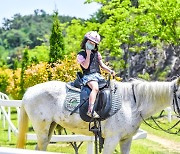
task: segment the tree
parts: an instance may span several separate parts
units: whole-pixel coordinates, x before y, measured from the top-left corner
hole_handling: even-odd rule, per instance
[[[166,44],[166,46],[173,45],[178,46],[180,38],[180,14],[179,7],[180,9],[180,4],[178,0],[153,0],[149,1],[145,0],[87,0],[89,3],[94,1],[102,4],[101,11],[102,9],[102,13],[108,17],[101,25],[99,29],[100,34],[104,37],[100,45],[101,50],[105,50],[109,52],[108,56],[111,55],[111,59],[113,59],[114,66],[122,72],[123,69],[123,74],[129,72],[130,64],[131,57],[139,53],[148,52],[147,48],[148,49],[153,47],[158,48],[156,47],[163,48]],[[157,50],[158,54],[161,50]]]
[[[58,13],[56,10],[53,17],[54,17],[54,19],[52,28],[52,32],[50,38],[50,50],[49,59],[49,63],[53,63],[57,61],[59,59],[63,59],[64,57],[65,52],[64,49],[65,48],[64,41],[61,28],[59,19],[58,18]]]
[[[26,48],[23,54],[22,63],[21,74],[20,83],[20,87],[21,91],[20,92],[21,97],[22,97],[25,91],[24,82],[25,82],[24,79],[25,70],[27,69],[28,65],[29,58],[28,53],[28,49]]]
[[[13,19],[8,19],[4,18],[3,23],[1,28],[0,26],[0,45],[4,47],[6,49],[11,50],[15,48],[20,46],[22,47],[27,46],[31,49],[32,49],[36,46],[40,46],[43,42],[44,43],[49,45],[49,38],[48,41],[46,35],[50,36],[53,20],[52,15],[48,14],[43,10],[36,10],[35,9],[34,14],[28,15],[23,16],[19,14],[15,14],[12,18]],[[63,23],[70,22],[71,20],[75,18],[76,17],[64,16],[58,16],[62,24]]]

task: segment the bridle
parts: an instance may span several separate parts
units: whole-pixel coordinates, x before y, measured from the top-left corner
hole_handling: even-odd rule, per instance
[[[160,129],[161,130],[170,134],[178,134],[180,132],[180,128],[179,130],[175,132],[171,132],[172,129],[177,126],[180,122],[180,120],[177,121],[173,126],[168,129],[165,129],[160,126],[152,116],[151,117],[151,118],[156,125],[159,129],[158,129],[155,127],[154,127],[148,123],[147,122],[143,117],[141,113],[140,114],[140,115],[145,124],[146,124],[152,128],[158,130]],[[176,94],[178,90],[178,86],[177,88],[175,85],[174,83],[173,90],[173,106],[174,112],[175,112],[177,117],[180,118],[180,106],[178,105],[177,94]],[[133,97],[136,104],[136,98],[134,88],[134,83],[132,86]]]
[[[176,113],[179,118],[180,118],[180,106],[178,105],[177,96],[176,92],[178,91],[178,86],[177,88],[174,84],[173,93],[173,108],[175,113]]]

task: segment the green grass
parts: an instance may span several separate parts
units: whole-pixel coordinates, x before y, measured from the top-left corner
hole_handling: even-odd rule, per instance
[[[137,140],[133,140],[131,150],[130,154],[178,154],[178,152],[173,152],[173,150],[165,148],[159,144],[155,142],[151,141],[147,139],[141,139]],[[2,120],[0,120],[0,146],[5,147],[10,147],[15,148],[16,146],[16,138],[12,133],[12,137],[11,141],[8,141],[8,136],[7,123],[5,130],[2,126]],[[70,143],[52,143],[50,144],[49,144],[47,149],[48,151],[65,153],[72,154],[76,153],[75,152]],[[144,124],[143,125],[142,123],[141,128],[147,131],[152,134],[156,135],[169,140],[177,142],[180,142],[180,136],[176,135],[171,135],[164,132],[155,130]],[[169,128],[175,121],[174,121],[171,123],[167,123],[167,120],[163,118],[162,118],[157,120],[161,122],[161,123],[165,128]],[[35,141],[27,141],[26,145],[26,149],[35,149],[36,143]],[[86,153],[87,145],[87,144],[85,141],[80,148],[79,150],[79,154],[83,154]],[[14,124],[17,126],[16,113],[14,109],[12,113],[12,118],[11,118]],[[120,152],[120,150],[119,145],[118,145],[114,154],[119,154]],[[152,121],[150,120],[147,121],[151,124],[152,124]],[[177,127],[180,128],[180,126]]]
[[[173,150],[170,150],[161,146],[161,145],[156,142],[153,142],[149,140],[145,139],[143,139],[134,141],[133,142],[131,149],[131,154],[178,154],[177,152],[173,152]]]

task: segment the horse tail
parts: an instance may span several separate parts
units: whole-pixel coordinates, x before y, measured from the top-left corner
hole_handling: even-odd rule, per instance
[[[20,117],[18,130],[20,131],[18,131],[17,142],[16,147],[19,148],[24,148],[25,142],[26,144],[26,135],[28,128],[28,117],[23,105],[22,106],[20,110]]]

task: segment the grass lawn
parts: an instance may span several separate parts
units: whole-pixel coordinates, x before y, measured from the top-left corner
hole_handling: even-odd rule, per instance
[[[156,142],[151,141],[147,139],[141,139],[137,140],[133,140],[131,150],[130,154],[176,154],[180,153],[180,152],[173,152],[173,150],[165,148]],[[11,141],[8,141],[8,136],[7,123],[5,130],[3,127],[2,120],[0,120],[0,146],[5,147],[10,147],[15,148],[16,146],[16,138],[12,133],[11,138],[12,136]],[[72,154],[76,153],[75,152],[70,143],[52,143],[48,145],[48,151],[65,153]],[[178,135],[171,135],[164,132],[155,130],[144,124],[143,125],[142,123],[141,128],[149,132],[150,133],[172,141],[179,142],[180,142],[180,136]],[[36,142],[32,141],[27,141],[26,148],[27,149],[34,149],[36,145]],[[167,123],[167,120],[165,119],[159,119],[157,120],[161,122],[161,124],[167,128],[169,128],[174,122],[174,120],[171,124]],[[80,148],[79,150],[79,154],[83,154],[86,153],[87,144],[85,141]],[[17,125],[16,114],[15,110],[13,110],[12,113],[11,118],[14,124]],[[118,145],[114,153],[115,154],[119,154],[120,152],[120,150],[119,145]],[[149,119],[148,122],[152,123],[151,119],[150,121]],[[178,126],[178,130],[180,127],[180,126]]]

